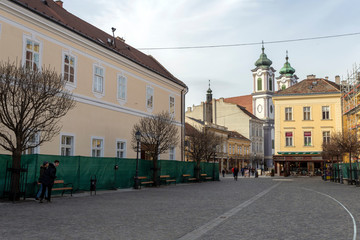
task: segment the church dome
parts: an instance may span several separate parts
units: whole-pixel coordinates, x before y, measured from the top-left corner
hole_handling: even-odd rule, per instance
[[[295,73],[295,69],[291,67],[290,63],[288,61],[288,55],[286,55],[286,61],[284,65],[280,70],[279,72],[280,74],[284,74],[288,76],[290,76],[294,74]]]
[[[272,63],[272,61],[271,60],[267,58],[266,54],[264,52],[264,45],[262,48],[262,53],[259,58],[255,63],[255,66],[258,67],[269,67]]]

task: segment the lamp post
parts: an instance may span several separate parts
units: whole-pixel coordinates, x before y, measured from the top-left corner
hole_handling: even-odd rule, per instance
[[[139,146],[141,139],[141,133],[142,132],[138,131],[135,133],[135,137],[137,142],[137,149],[136,147],[137,152],[136,159],[136,170],[134,185],[134,189],[139,189],[139,184],[140,186],[139,181],[138,175],[139,159]]]
[[[213,181],[215,181],[215,168],[216,154],[216,146],[214,146],[213,151],[214,149],[214,153],[213,166]]]

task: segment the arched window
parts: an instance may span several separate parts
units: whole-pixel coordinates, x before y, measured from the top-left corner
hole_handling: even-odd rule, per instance
[[[272,91],[273,91],[273,83],[272,78],[269,78],[269,90]]]
[[[282,85],[282,90],[285,90],[286,88],[286,86],[284,85]]]
[[[263,79],[259,78],[257,80],[257,90],[260,91],[262,90],[262,80]]]

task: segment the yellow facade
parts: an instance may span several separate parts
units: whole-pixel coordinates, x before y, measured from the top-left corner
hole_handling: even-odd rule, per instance
[[[64,27],[9,1],[1,1],[0,6],[0,60],[13,62],[20,61],[24,62],[26,47],[29,41],[38,43],[39,63],[40,67],[50,67],[63,74],[65,56],[71,56],[74,60],[74,82],[67,85],[67,89],[72,91],[77,106],[61,119],[62,129],[61,133],[50,142],[43,144],[36,153],[61,155],[61,136],[72,136],[74,143],[71,155],[92,156],[92,138],[102,139],[103,147],[102,157],[116,157],[117,141],[126,142],[125,157],[134,158],[136,154],[131,146],[131,131],[134,124],[141,118],[164,111],[169,111],[173,107],[174,118],[178,127],[179,137],[180,142],[183,142],[184,105],[187,89],[186,85],[176,83],[163,76],[112,51]],[[94,92],[94,84],[95,68],[102,69],[103,85],[103,93]],[[118,81],[119,77],[126,80],[126,97],[118,98]],[[153,89],[153,103],[151,108],[147,107],[147,89]],[[181,144],[175,148],[175,160],[184,159]],[[169,159],[169,153],[165,153],[160,159]]]

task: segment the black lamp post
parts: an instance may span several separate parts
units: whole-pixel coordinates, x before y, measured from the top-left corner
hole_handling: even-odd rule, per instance
[[[213,166],[213,181],[215,181],[215,168],[216,154],[216,146],[214,146],[213,151],[214,149],[214,153]]]
[[[139,189],[139,184],[140,186],[139,181],[138,174],[139,158],[139,146],[141,139],[141,133],[142,132],[138,131],[135,133],[135,137],[137,142],[137,146],[136,151],[137,149],[136,162],[136,170],[134,185],[134,189]]]

